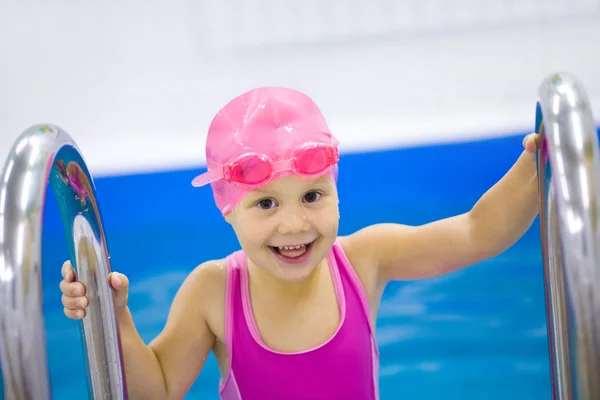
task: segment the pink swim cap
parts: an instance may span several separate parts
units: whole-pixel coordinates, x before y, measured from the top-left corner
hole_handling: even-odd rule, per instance
[[[197,187],[211,184],[216,205],[224,216],[250,192],[280,177],[291,174],[296,174],[307,177],[330,176],[333,181],[337,181],[338,141],[331,133],[321,112],[317,106],[307,95],[291,89],[274,87],[268,87],[251,90],[233,99],[218,112],[211,123],[208,133],[206,147],[207,171],[193,179],[192,185]]]

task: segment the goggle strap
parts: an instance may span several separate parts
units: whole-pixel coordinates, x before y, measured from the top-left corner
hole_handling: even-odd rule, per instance
[[[213,182],[223,177],[223,167],[209,170],[203,174],[200,175],[193,179],[192,184],[194,186],[202,186]]]

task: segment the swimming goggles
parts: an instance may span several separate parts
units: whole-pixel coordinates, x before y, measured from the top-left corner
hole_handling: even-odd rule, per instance
[[[336,145],[318,143],[307,143],[296,150],[291,158],[283,161],[273,161],[268,155],[253,153],[246,153],[226,164],[218,164],[208,171],[193,179],[192,185],[198,187],[208,184],[220,179],[251,187],[263,185],[270,180],[278,173],[284,171],[292,171],[300,176],[310,177],[319,175],[339,161],[339,152]]]

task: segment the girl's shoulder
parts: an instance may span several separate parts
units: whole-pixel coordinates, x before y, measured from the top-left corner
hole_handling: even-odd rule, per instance
[[[351,267],[355,272],[362,284],[370,300],[377,299],[380,295],[382,288],[376,263],[373,262],[373,258],[368,254],[365,254],[364,247],[360,241],[360,236],[355,234],[349,234],[351,235],[338,237],[338,242]]]
[[[197,311],[205,321],[214,335],[218,337],[223,337],[223,320],[225,312],[225,296],[227,284],[227,263],[225,258],[218,260],[209,260],[197,266],[187,277],[180,289],[180,292],[187,292],[188,296],[194,299],[192,302]]]

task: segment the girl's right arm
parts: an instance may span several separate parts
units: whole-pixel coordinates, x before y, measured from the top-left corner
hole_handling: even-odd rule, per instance
[[[147,346],[138,333],[127,305],[128,280],[125,275],[118,273],[111,273],[110,282],[113,288],[115,305],[120,334],[123,359],[128,394],[130,399],[182,399],[189,390],[198,376],[215,341],[215,337],[207,325],[201,300],[197,296],[202,292],[199,268],[184,281],[173,302],[165,329]],[[63,280],[60,284],[65,315],[73,319],[83,319],[88,304],[84,286],[75,280],[75,271],[68,260],[62,267]]]

